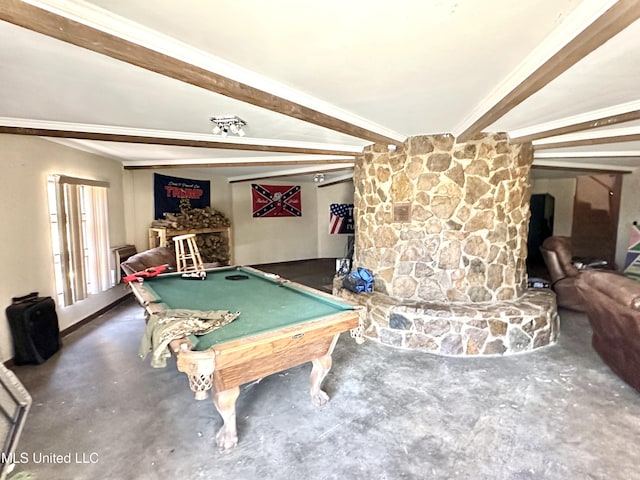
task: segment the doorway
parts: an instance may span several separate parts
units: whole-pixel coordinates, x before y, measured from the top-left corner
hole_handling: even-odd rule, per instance
[[[611,268],[615,268],[615,256],[622,178],[620,174],[577,176],[576,181],[576,187],[574,201],[572,232],[572,240],[573,256],[606,260]]]

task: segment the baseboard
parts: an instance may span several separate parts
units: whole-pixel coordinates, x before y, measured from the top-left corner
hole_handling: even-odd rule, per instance
[[[61,336],[64,337],[68,335],[97,318],[131,297],[133,294],[132,292],[128,292],[127,294],[117,299],[113,302],[97,311],[85,318],[68,327],[61,331]]]

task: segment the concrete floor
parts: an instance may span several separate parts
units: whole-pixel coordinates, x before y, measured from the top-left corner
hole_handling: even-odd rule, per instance
[[[64,349],[42,365],[13,367],[34,400],[17,450],[29,461],[18,465],[12,476],[40,479],[275,479],[279,480],[352,479],[586,479],[627,480],[640,479],[640,395],[611,373],[591,348],[589,325],[584,315],[563,310],[559,344],[529,354],[502,358],[458,359],[393,349],[370,342],[358,346],[344,333],[334,352],[334,365],[324,384],[332,399],[325,407],[315,408],[310,401],[307,388],[310,365],[303,365],[243,387],[237,403],[239,445],[230,452],[218,453],[213,438],[222,421],[210,401],[194,401],[185,376],[177,371],[172,359],[166,369],[154,369],[137,357],[138,344],[144,328],[143,310],[131,299],[64,338]],[[42,454],[68,455],[61,463],[47,462]]]

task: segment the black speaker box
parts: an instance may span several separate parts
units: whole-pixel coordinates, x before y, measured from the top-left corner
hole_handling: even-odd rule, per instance
[[[39,297],[37,291],[23,297],[16,297],[12,299],[12,304],[5,310],[12,334],[15,352],[14,361],[15,365],[30,364],[40,364],[49,358],[61,348],[61,340],[55,303],[51,297]]]

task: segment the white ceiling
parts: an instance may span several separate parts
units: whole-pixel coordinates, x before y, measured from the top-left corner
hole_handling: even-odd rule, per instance
[[[327,172],[327,180],[348,178],[353,156],[373,140],[359,135],[351,135],[254,105],[167,76],[162,65],[152,71],[95,51],[103,41],[101,31],[107,33],[356,126],[397,142],[413,134],[443,133],[459,135],[550,58],[570,68],[481,128],[485,131],[506,131],[514,138],[549,129],[640,110],[640,22],[634,22],[583,58],[557,53],[608,11],[625,3],[631,15],[640,16],[640,1],[610,0],[398,0],[392,3],[375,0],[250,0],[215,2],[208,0],[95,0],[91,2],[60,0],[32,1],[0,0],[0,26],[0,127],[64,131],[59,142],[121,160],[126,167],[177,166],[212,169],[233,181],[283,175],[309,180],[318,171]],[[536,140],[536,166],[565,168],[573,174],[583,169],[632,170],[640,166],[640,120]],[[24,12],[25,3],[55,14],[63,31],[65,18],[92,28],[91,50],[39,33],[40,18],[14,20],[14,11]],[[95,133],[214,142],[231,142],[233,148],[195,147],[95,140]],[[247,136],[222,139],[211,134],[210,116],[235,114],[247,121]],[[545,149],[543,145],[561,140],[589,140],[592,145]],[[269,151],[246,150],[247,145],[269,146]],[[277,150],[292,146],[300,151],[286,153]],[[624,136],[623,141],[610,141],[611,137]]]

